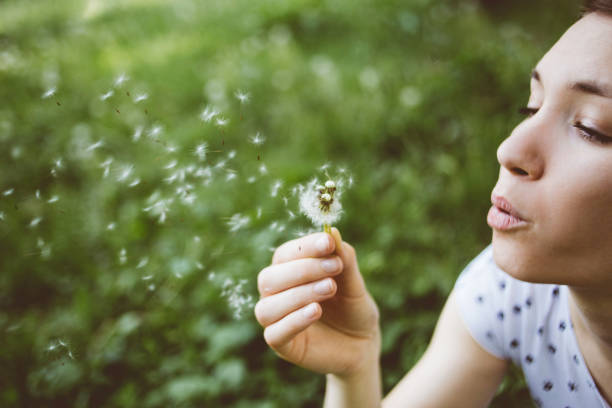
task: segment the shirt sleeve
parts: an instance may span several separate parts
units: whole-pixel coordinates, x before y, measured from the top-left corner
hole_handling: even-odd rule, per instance
[[[508,352],[507,329],[506,320],[508,320],[506,303],[507,291],[507,275],[500,271],[493,259],[492,248],[490,245],[472,260],[462,272],[457,280],[454,288],[455,296],[460,315],[465,326],[476,342],[487,351],[498,358],[503,359],[512,358]]]

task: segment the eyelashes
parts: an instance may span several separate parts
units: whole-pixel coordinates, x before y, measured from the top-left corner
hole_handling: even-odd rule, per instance
[[[572,124],[578,131],[578,132],[582,138],[590,142],[603,145],[612,143],[612,138],[594,129],[584,125],[581,121],[576,121]],[[517,112],[522,115],[527,117],[531,117],[537,113],[539,109],[538,108],[524,107],[520,107]]]

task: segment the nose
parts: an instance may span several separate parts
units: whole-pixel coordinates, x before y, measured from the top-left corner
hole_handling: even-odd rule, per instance
[[[546,137],[544,132],[546,132],[543,121],[536,116],[532,116],[517,126],[508,138],[503,141],[497,151],[497,158],[500,165],[514,175],[522,178],[526,180],[536,180],[542,177],[544,173],[544,146]]]

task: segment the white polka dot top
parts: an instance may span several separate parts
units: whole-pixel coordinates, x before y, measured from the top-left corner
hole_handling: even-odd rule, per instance
[[[527,283],[513,278],[498,268],[493,259],[492,250],[490,245],[468,265],[458,279],[455,288],[461,316],[468,330],[476,341],[486,350],[499,358],[511,360],[522,369],[533,399],[537,407],[552,408],[610,408],[598,390],[584,361],[576,339],[569,313],[567,286]]]

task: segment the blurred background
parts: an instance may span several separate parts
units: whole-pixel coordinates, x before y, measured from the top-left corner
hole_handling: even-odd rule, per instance
[[[275,246],[314,230],[298,209],[295,186],[326,173],[347,180],[342,202],[345,211],[337,226],[345,239],[356,247],[362,273],[381,310],[383,337],[382,364],[385,393],[392,388],[424,351],[444,301],[462,268],[490,242],[490,230],[484,221],[497,174],[496,148],[520,120],[517,109],[527,103],[530,69],[578,15],[578,1],[375,0],[3,0],[0,11],[0,407],[317,407],[322,403],[324,378],[282,362],[266,346],[251,309],[257,299],[256,274],[269,263]],[[493,407],[531,406],[520,376],[513,371],[501,388]]]

